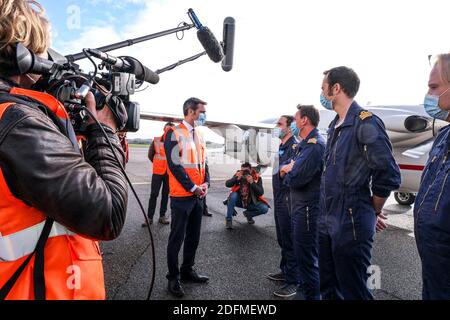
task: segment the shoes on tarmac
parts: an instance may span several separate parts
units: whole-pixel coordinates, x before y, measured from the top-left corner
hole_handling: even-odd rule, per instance
[[[204,210],[203,215],[208,217],[212,217],[212,215],[213,214],[209,213],[209,211],[205,211]]]
[[[165,225],[169,225],[170,223],[166,217],[164,216],[163,216],[159,218],[159,223]]]
[[[169,280],[168,283],[168,291],[173,295],[176,297],[181,298],[184,296],[184,291],[179,280],[177,279],[173,280]]]
[[[226,220],[226,229],[230,230],[233,229],[232,222],[232,220]]]
[[[291,284],[287,284],[285,285],[279,289],[273,292],[274,295],[281,298],[290,298],[295,296],[297,292],[297,285]]]
[[[254,220],[248,212],[246,209],[243,213],[244,215],[247,219],[248,224],[252,225],[256,223],[255,222]]]
[[[146,228],[148,226],[146,222],[145,222],[143,223],[142,223],[141,227],[144,228]],[[149,221],[150,225],[154,224],[153,223],[153,220],[148,219],[150,220]]]
[[[209,280],[209,278],[205,276],[201,275],[199,275],[196,271],[192,270],[188,272],[182,272],[180,275],[181,280],[183,281],[187,281],[197,283],[207,283]]]
[[[282,272],[277,272],[279,273],[272,273],[267,275],[267,278],[273,281],[285,282],[285,278]]]

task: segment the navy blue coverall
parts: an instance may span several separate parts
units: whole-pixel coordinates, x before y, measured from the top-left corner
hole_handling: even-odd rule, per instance
[[[433,299],[446,300],[450,299],[450,185],[449,181],[450,167],[450,147],[450,127],[446,126],[438,135],[430,152],[428,161],[422,177],[420,188],[416,198],[414,209],[415,227],[415,238],[422,264],[423,289],[422,294],[424,299]]]
[[[384,124],[380,118],[362,109],[357,103],[353,102],[343,123],[335,129],[338,116],[332,121],[329,128],[324,167],[321,183],[321,209],[319,233],[319,255],[320,281],[322,299],[373,299],[373,295],[366,284],[368,277],[367,269],[371,264],[371,253],[377,218],[373,207],[372,194],[382,198],[387,198],[393,190],[399,189],[400,183],[400,171],[392,153],[392,146],[386,132]]]
[[[318,129],[314,129],[298,146],[294,157],[295,163],[291,171],[286,176],[284,180],[285,184],[290,187],[290,194],[292,213],[292,235],[296,259],[298,267],[301,284],[297,293],[297,298],[300,298],[302,293],[306,300],[320,300],[319,270],[318,251],[318,222],[319,212],[320,184],[323,162],[323,158],[326,144],[324,139],[319,133]]]
[[[289,205],[289,187],[283,184],[283,180],[280,176],[280,170],[282,166],[289,163],[293,157],[298,143],[297,139],[295,137],[291,137],[286,143],[280,145],[279,152],[275,162],[272,182],[274,197],[274,215],[276,228],[276,232],[278,243],[281,249],[281,255],[280,268],[286,280],[286,284],[298,284],[299,280],[298,274],[298,270],[294,252],[291,234],[291,218]]]

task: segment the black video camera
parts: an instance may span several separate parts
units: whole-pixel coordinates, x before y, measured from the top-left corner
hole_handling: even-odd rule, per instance
[[[16,63],[19,75],[29,73],[43,75],[32,89],[51,94],[63,103],[69,115],[76,133],[83,135],[89,118],[83,100],[90,91],[94,93],[97,108],[100,109],[107,105],[115,115],[119,131],[126,131],[135,132],[139,130],[140,114],[140,107],[138,103],[130,101],[130,96],[146,82],[157,85],[161,73],[172,70],[181,65],[195,60],[207,54],[214,63],[222,62],[222,69],[227,72],[232,70],[234,45],[235,19],[229,17],[224,20],[223,42],[219,43],[210,30],[202,25],[194,11],[189,8],[188,15],[193,24],[182,23],[176,28],[120,42],[95,49],[85,49],[80,53],[64,56],[49,48],[49,59],[44,59],[36,55],[19,43],[16,48]],[[136,59],[132,57],[115,57],[105,53],[114,50],[161,37],[185,31],[196,27],[198,37],[205,51],[153,72]],[[85,74],[74,61],[88,58],[92,62],[95,68],[93,73]],[[92,58],[96,58],[102,61],[98,66]]]
[[[31,73],[42,75],[41,79],[33,86],[34,90],[46,92],[52,95],[64,104],[76,133],[84,134],[89,118],[83,107],[83,100],[90,91],[94,94],[98,111],[106,105],[110,108],[116,119],[118,130],[134,132],[139,131],[140,109],[138,103],[130,101],[130,97],[143,82],[136,79],[136,74],[118,71],[112,66],[104,62],[95,67],[107,72],[88,74],[83,73],[79,66],[53,50],[49,48],[49,60],[40,58],[18,42],[16,49],[16,63],[20,74]],[[90,59],[90,49],[83,50]]]

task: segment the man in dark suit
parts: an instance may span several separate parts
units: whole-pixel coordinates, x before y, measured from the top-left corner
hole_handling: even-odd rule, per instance
[[[204,209],[204,199],[208,192],[209,184],[209,176],[205,152],[206,147],[200,133],[196,130],[196,126],[202,126],[206,120],[205,110],[206,102],[196,98],[191,98],[184,103],[183,110],[185,118],[181,124],[168,130],[165,137],[164,146],[168,164],[168,168],[171,203],[171,230],[167,250],[168,273],[167,275],[169,292],[177,297],[184,297],[184,291],[179,280],[205,284],[210,278],[198,274],[194,269],[196,251],[199,243],[202,217]],[[178,255],[184,241],[183,263],[180,269],[178,263]]]

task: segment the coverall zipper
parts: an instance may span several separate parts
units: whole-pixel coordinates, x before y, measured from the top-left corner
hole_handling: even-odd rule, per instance
[[[306,210],[306,214],[307,226],[307,230],[309,233],[310,229],[309,214],[309,208],[307,205]]]
[[[446,182],[448,178],[450,168],[449,170],[448,168],[445,176],[444,181],[441,188],[437,202],[435,206],[435,212],[437,211],[439,203],[443,193]],[[442,165],[443,166],[444,166],[448,158],[450,151],[447,151],[446,157],[445,155]]]
[[[367,163],[369,163],[368,150],[367,145],[364,145],[364,153],[366,157]]]
[[[354,221],[353,212],[352,208],[349,208],[349,212],[352,224],[353,230],[353,237],[355,241],[356,239],[356,234],[355,225]]]
[[[325,217],[325,221],[327,225],[328,219],[328,215],[329,215],[327,206],[326,205],[326,177],[327,163],[330,158],[332,155],[332,153],[329,153],[325,160],[324,171],[323,173],[324,177],[324,196],[325,205],[324,203],[326,213]],[[333,134],[332,141],[334,141],[334,139],[337,139],[335,135],[336,131]],[[336,158],[335,154],[337,149],[335,148],[334,159],[334,163],[335,165]],[[338,141],[339,140],[336,140],[336,146]],[[340,134],[340,130],[338,136],[338,138]]]
[[[334,159],[333,163],[335,166],[336,162],[336,156],[338,144],[341,133],[341,131],[339,131],[336,141],[336,142],[334,150]]]
[[[441,189],[437,202],[435,208],[435,212],[437,211],[440,201],[441,198],[444,190],[444,188],[446,184],[447,179],[449,174],[449,170],[448,169],[443,183]]]
[[[439,169],[436,173],[435,178],[431,184],[429,186],[426,193],[425,194],[421,202],[418,210],[418,214],[420,214],[423,204],[431,189],[433,187],[436,180],[436,177],[439,171],[440,171]],[[444,158],[443,163],[443,164],[445,163],[447,159],[448,153],[447,154]],[[433,163],[436,159],[436,157],[434,157],[431,163]],[[424,178],[423,180],[425,180],[425,175]],[[428,171],[427,172],[428,174]]]

